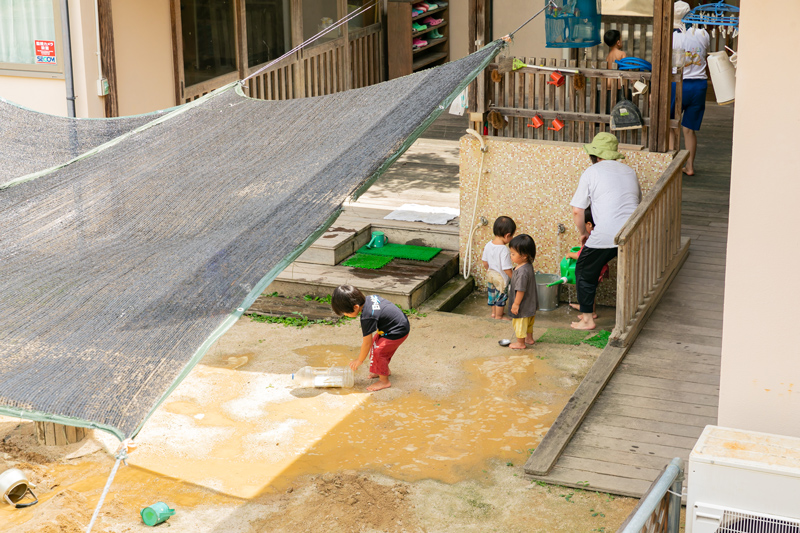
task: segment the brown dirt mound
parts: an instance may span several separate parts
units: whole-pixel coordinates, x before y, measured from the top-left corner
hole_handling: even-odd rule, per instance
[[[381,484],[367,476],[352,470],[339,473],[328,473],[310,478],[310,483],[297,490],[304,493],[302,498],[284,496],[278,512],[252,524],[254,532],[263,533],[278,531],[293,532],[345,532],[378,531],[389,533],[415,531],[423,531],[413,520],[412,506],[408,500],[409,486],[404,483]]]

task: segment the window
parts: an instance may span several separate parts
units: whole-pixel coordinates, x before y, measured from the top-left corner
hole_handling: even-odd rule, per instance
[[[281,56],[291,48],[290,0],[245,0],[245,8],[248,66],[253,67],[267,62]]]
[[[377,13],[380,8],[380,5],[376,5],[366,11],[350,20],[348,23],[349,30],[351,31],[370,26],[377,22]],[[372,2],[372,0],[348,0],[347,2],[348,14],[353,13],[355,11]]]
[[[186,86],[194,85],[237,70],[236,51],[236,36],[234,18],[234,0],[182,0],[180,4],[183,46],[184,77]]]
[[[338,0],[303,0],[303,41],[307,40],[332,25],[341,18],[338,12]],[[331,31],[316,41],[317,44],[335,39],[341,36],[341,27],[337,30]]]
[[[63,72],[63,62],[61,46],[61,19],[57,0],[0,0],[0,69],[11,71],[16,75],[29,75],[39,73],[48,73],[56,75]]]

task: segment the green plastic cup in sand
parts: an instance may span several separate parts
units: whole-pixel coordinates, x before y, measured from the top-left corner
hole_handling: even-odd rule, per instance
[[[167,520],[171,516],[175,514],[175,510],[170,508],[165,502],[158,502],[142,509],[140,513],[144,523],[149,526],[154,526]]]

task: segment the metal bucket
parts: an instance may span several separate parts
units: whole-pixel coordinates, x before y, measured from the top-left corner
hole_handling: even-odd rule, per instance
[[[24,504],[17,503],[24,498],[29,490],[33,496],[33,492],[31,490],[34,486],[26,478],[24,473],[18,469],[13,468],[0,473],[0,492],[5,502],[18,508],[27,507],[38,502],[38,499],[32,503]]]
[[[554,274],[536,273],[536,282],[539,306],[539,311],[550,311],[555,310],[558,306],[558,301],[560,285],[555,285],[549,288],[547,285],[559,280],[560,276]]]

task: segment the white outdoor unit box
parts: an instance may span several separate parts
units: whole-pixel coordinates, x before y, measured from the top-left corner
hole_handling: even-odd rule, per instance
[[[686,533],[800,533],[800,438],[796,438],[707,425],[691,453],[687,472],[688,484],[686,523]]]

